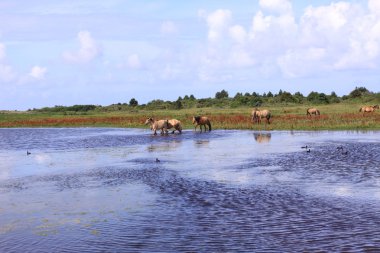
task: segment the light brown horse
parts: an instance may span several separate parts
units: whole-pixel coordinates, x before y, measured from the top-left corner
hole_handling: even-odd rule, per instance
[[[311,116],[312,114],[316,115],[320,115],[320,111],[318,109],[314,108],[308,108],[307,111],[307,116]]]
[[[157,135],[157,130],[161,130],[161,134],[163,134],[165,131],[166,133],[168,132],[167,130],[169,127],[169,121],[167,120],[154,120],[153,118],[149,118],[145,121],[145,125],[150,124],[150,129],[154,131],[154,135]]]
[[[374,112],[376,110],[374,109],[379,109],[379,105],[376,105],[372,106],[365,106],[360,108],[359,112],[363,112],[363,115],[366,113]]]
[[[168,130],[173,128],[174,130],[172,131],[173,135],[176,130],[180,133],[182,133],[182,126],[181,121],[180,121],[176,119],[171,119],[169,120],[168,121]]]
[[[206,125],[208,126],[208,131],[211,131],[211,123],[207,116],[193,116],[192,123],[195,124],[195,132],[197,128],[198,125],[200,128],[201,133],[202,131],[202,126],[204,126],[204,131],[206,131],[207,130]]]
[[[258,110],[256,107],[251,113],[251,115],[253,123],[255,123],[255,122],[259,124],[261,123],[261,118],[265,118],[266,119],[266,123],[270,124],[270,119],[272,116],[270,111],[265,109],[266,110]]]

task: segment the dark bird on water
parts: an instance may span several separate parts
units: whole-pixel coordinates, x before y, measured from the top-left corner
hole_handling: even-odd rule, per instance
[[[307,144],[306,146],[302,146],[301,148],[307,149],[308,148]]]
[[[155,161],[157,162],[161,162],[160,161],[157,157]]]
[[[310,151],[310,147],[307,151],[309,154],[311,150]]]
[[[343,150],[343,146],[339,146],[338,145],[337,150]]]
[[[27,149],[27,155],[30,155],[31,153],[31,151],[30,153]]]

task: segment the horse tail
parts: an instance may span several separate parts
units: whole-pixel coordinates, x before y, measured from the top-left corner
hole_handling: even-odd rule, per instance
[[[210,132],[211,130],[211,125],[210,121],[207,122],[209,129]]]
[[[317,115],[320,115],[320,111],[318,110],[316,110]]]
[[[310,115],[309,110],[308,108],[307,111],[307,115]]]

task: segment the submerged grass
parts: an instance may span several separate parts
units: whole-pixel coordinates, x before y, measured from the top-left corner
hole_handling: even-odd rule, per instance
[[[151,117],[159,119],[166,119],[175,118],[181,121],[185,128],[193,128],[191,120],[193,115],[205,115],[211,118],[213,129],[244,129],[267,130],[380,130],[380,113],[376,112],[364,115],[358,111],[361,105],[355,104],[341,103],[328,105],[318,106],[318,109],[322,112],[320,116],[307,117],[306,112],[307,106],[301,105],[279,106],[264,107],[271,110],[273,117],[270,124],[265,124],[264,119],[260,125],[254,124],[251,121],[250,116],[252,109],[247,107],[235,108],[199,108],[176,110],[157,110],[153,111],[149,110],[109,112],[88,112],[85,114],[72,115],[30,112],[0,112],[0,127],[107,127],[146,128],[144,124],[146,118]]]

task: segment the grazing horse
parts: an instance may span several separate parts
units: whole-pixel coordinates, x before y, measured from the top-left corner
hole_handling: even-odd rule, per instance
[[[145,121],[145,125],[150,124],[150,129],[154,131],[154,135],[157,135],[157,130],[161,130],[161,134],[164,134],[162,133],[167,132],[167,130],[169,127],[169,121],[167,120],[154,120],[153,118],[149,118]]]
[[[211,131],[211,124],[209,119],[205,116],[193,116],[192,123],[195,124],[195,132],[196,130],[198,125],[200,128],[201,133],[202,131],[202,126],[204,126],[204,131],[206,131],[207,130],[206,125],[208,125],[208,130]]]
[[[312,114],[316,115],[320,115],[320,111],[318,109],[314,108],[308,108],[307,111],[307,116],[311,116]]]
[[[167,130],[168,129],[174,128],[174,130],[172,131],[173,135],[176,130],[180,133],[182,133],[182,126],[181,121],[180,121],[176,119],[172,119],[168,120],[168,126]]]
[[[259,110],[256,108],[252,111],[251,115],[253,123],[255,123],[255,122],[259,124],[261,123],[261,118],[265,118],[266,119],[266,123],[270,124],[271,113],[270,111],[265,109],[266,110]]]
[[[366,113],[374,112],[376,110],[374,109],[379,109],[379,105],[376,105],[372,106],[365,106],[360,108],[359,112],[363,112],[363,115]]]

